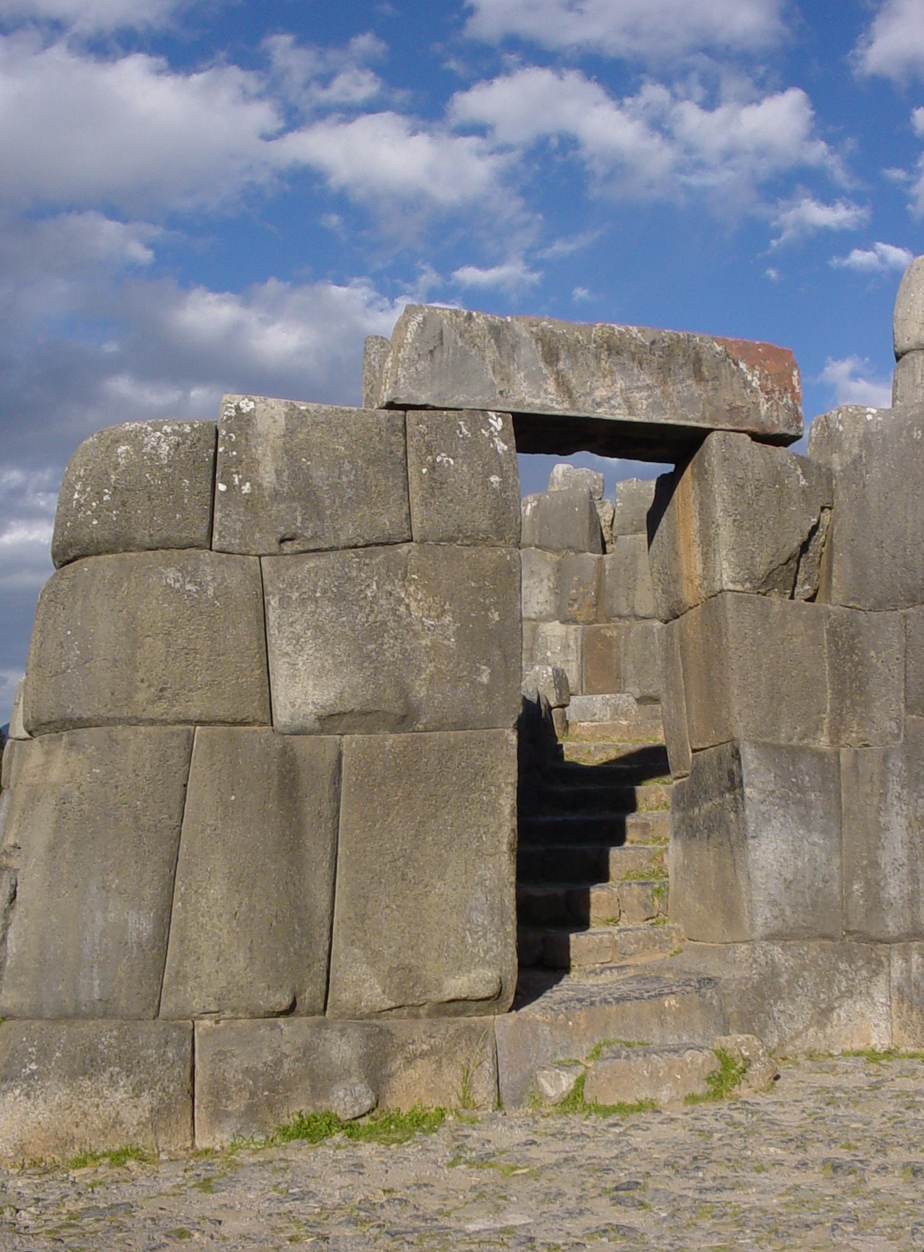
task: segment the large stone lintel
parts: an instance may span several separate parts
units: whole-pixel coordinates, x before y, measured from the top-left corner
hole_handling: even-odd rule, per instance
[[[376,403],[388,407],[410,407],[500,409],[514,413],[518,451],[568,453],[580,447],[599,450],[619,444],[621,455],[653,460],[671,460],[711,430],[738,430],[770,443],[789,444],[803,434],[799,373],[791,352],[769,345],[636,327],[570,323],[531,317],[506,318],[453,309],[408,305],[394,329],[389,352],[378,373]]]

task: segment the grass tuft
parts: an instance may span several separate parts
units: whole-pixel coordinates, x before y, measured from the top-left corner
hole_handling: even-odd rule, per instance
[[[706,1078],[708,1092],[702,1095],[694,1094],[686,1096],[684,1102],[689,1105],[722,1101],[733,1096],[742,1082],[748,1068],[745,1062],[736,1061],[730,1053],[718,1047],[714,1052],[719,1062],[719,1069]]]
[[[109,1151],[88,1151],[77,1155],[68,1162],[68,1168],[72,1170],[82,1169],[95,1165],[105,1164],[117,1168],[125,1165],[130,1161],[149,1164],[155,1162],[155,1157],[144,1149],[136,1145],[130,1145]]]
[[[305,1142],[315,1145],[340,1133],[354,1142],[375,1143],[393,1145],[404,1143],[417,1134],[431,1134],[438,1130],[448,1115],[444,1108],[426,1108],[416,1105],[406,1112],[394,1111],[377,1111],[365,1118],[355,1121],[344,1122],[334,1113],[329,1111],[309,1114],[301,1113],[275,1131],[271,1138],[277,1143]]]

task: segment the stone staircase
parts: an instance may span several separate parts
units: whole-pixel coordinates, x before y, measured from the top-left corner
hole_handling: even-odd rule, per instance
[[[643,963],[675,953],[683,939],[679,928],[668,921],[667,849],[670,831],[670,780],[658,705],[638,705],[630,696],[573,696],[559,743],[532,772],[521,791],[517,890],[519,958],[522,969],[602,970]]]

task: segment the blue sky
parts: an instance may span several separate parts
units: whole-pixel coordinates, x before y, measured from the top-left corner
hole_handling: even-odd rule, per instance
[[[924,247],[924,0],[786,2],[777,0],[404,0],[333,5],[327,0],[0,0],[0,722],[24,663],[36,594],[50,571],[47,547],[63,465],[84,436],[113,422],[160,417],[216,417],[222,392],[253,392],[313,401],[359,404],[361,345],[367,334],[388,334],[404,303],[434,301],[491,311],[648,325],[770,341],[793,348],[802,371],[806,419],[846,401],[887,405],[892,367],[891,310],[901,271]],[[546,467],[528,465],[524,485],[538,490]]]

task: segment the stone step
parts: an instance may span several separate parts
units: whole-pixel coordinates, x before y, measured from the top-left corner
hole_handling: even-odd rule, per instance
[[[657,844],[637,844],[608,846],[604,844],[567,844],[520,846],[517,857],[517,882],[524,884],[557,883],[593,883],[616,882],[641,876],[658,878],[666,873],[666,846]]]
[[[664,877],[656,879],[585,884],[554,883],[544,884],[520,883],[517,887],[517,916],[521,922],[534,925],[639,925],[667,915],[668,899],[668,881]]]
[[[596,926],[578,930],[565,927],[525,927],[526,931],[541,931],[542,951],[542,964],[549,969],[611,968],[627,964],[636,964],[668,957],[682,947],[683,935],[679,926],[666,922],[661,925],[642,924],[635,926]],[[525,934],[527,948],[535,939],[535,935]]]
[[[648,758],[657,753],[663,754],[665,769],[659,770],[659,774],[667,772],[666,748],[662,739],[648,739],[636,741],[591,742],[569,739],[562,740],[560,746],[564,761],[586,766]]]
[[[546,766],[545,776],[550,784],[579,784],[592,783],[596,785],[640,785],[653,780],[659,780],[669,785],[671,780],[667,753],[663,743],[657,743],[640,749],[635,745],[625,745],[629,749],[622,757],[615,757],[612,761],[590,765],[569,761],[551,762]]]
[[[572,785],[546,784],[540,787],[536,799],[537,810],[549,813],[582,813],[600,811],[622,811],[628,813],[670,811],[670,785],[656,783],[642,786],[628,786],[587,780]]]
[[[521,847],[551,844],[578,843],[586,844],[598,843],[614,846],[625,844],[648,844],[668,841],[670,836],[670,812],[634,813],[605,813],[545,814],[524,816],[519,823],[519,841]]]
[[[727,1015],[718,979],[706,976],[673,974],[667,962],[653,966],[636,966],[616,972],[572,974],[563,978],[539,971],[523,973],[514,1010],[495,1019],[500,1098],[505,1108],[522,1107],[529,1102],[533,1076],[539,1065],[590,1056],[596,1047],[629,1042],[656,1045],[682,1043],[710,1045],[714,1038],[728,1034]],[[669,928],[646,928],[649,933]]]
[[[565,737],[566,741],[601,742],[663,742],[663,725],[659,705],[639,706],[637,714],[630,718],[622,718],[606,721],[575,721],[568,717]]]

